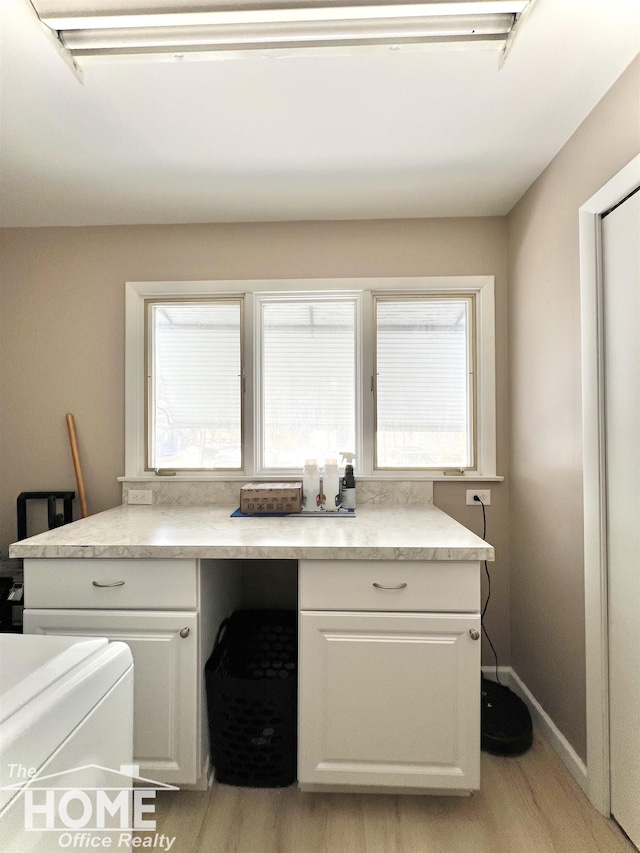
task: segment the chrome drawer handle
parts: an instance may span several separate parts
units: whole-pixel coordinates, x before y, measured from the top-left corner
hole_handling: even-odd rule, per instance
[[[124,580],[108,583],[102,583],[94,580],[92,583],[95,587],[104,588],[108,588],[121,586],[125,584]]]
[[[378,583],[374,582],[373,586],[378,589],[392,590],[396,590],[403,589],[407,587],[407,583],[403,583],[396,585],[382,585]]]

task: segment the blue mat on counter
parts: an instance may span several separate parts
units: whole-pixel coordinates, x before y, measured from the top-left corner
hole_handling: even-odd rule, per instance
[[[231,513],[230,517],[251,518],[286,517],[319,518],[355,517],[355,509],[349,509],[341,508],[335,511],[314,512],[264,513],[242,513],[239,507]]]

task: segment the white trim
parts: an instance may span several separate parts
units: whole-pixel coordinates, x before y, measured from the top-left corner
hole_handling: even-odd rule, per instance
[[[145,355],[144,340],[144,292],[138,289],[135,284],[127,283],[125,287],[125,474],[130,475],[143,472],[145,454],[144,431],[144,372],[143,368]]]
[[[534,722],[551,745],[580,787],[587,793],[588,783],[587,769],[584,763],[568,741],[517,674],[512,667],[500,666],[498,670],[501,683],[510,689],[524,701],[530,712]],[[482,666],[482,673],[491,680],[495,680],[495,666]]]
[[[279,469],[270,469],[264,462],[264,429],[263,370],[264,335],[263,312],[265,306],[280,302],[284,303],[299,302],[340,302],[350,304],[353,308],[354,327],[353,346],[354,385],[356,397],[355,410],[356,431],[353,448],[334,448],[338,454],[343,450],[355,453],[357,461],[363,458],[362,445],[363,422],[359,402],[361,398],[363,381],[362,360],[362,315],[361,304],[363,291],[341,291],[337,293],[327,290],[309,290],[305,289],[294,292],[277,292],[255,293],[255,320],[253,330],[248,330],[247,335],[253,337],[254,345],[253,365],[255,378],[252,409],[254,418],[253,435],[254,469],[255,476],[261,478],[271,478],[283,476],[297,476],[295,471]]]
[[[504,482],[504,476],[483,476],[475,474],[450,476],[446,475],[434,475],[427,473],[415,474],[411,472],[394,472],[390,474],[375,474],[367,475],[358,473],[358,481],[366,481],[405,482],[409,480],[423,482],[466,482],[470,484],[481,482]],[[124,476],[117,476],[116,481],[129,483],[138,482],[154,482],[168,480],[173,482],[180,481],[216,482],[225,481],[239,481],[246,482],[247,474],[237,474],[229,471],[221,475],[198,475],[194,477],[192,473],[185,474],[178,473],[174,476],[166,477],[158,477],[152,472],[147,472],[143,475]],[[283,480],[288,478],[283,475]]]
[[[374,424],[375,420],[374,409],[374,396],[371,390],[371,383],[373,379],[375,358],[374,353],[375,342],[374,327],[374,301],[372,291],[362,291],[362,298],[360,302],[361,313],[359,317],[361,333],[360,339],[361,371],[358,405],[361,418],[359,426],[359,437],[362,450],[362,457],[356,457],[359,480],[378,479],[373,475],[374,469],[375,437],[373,429],[364,429],[364,424]]]
[[[500,679],[500,683],[506,686],[510,687],[511,673],[513,669],[509,666],[498,666],[497,671]],[[494,665],[483,666],[481,668],[482,673],[487,679],[495,682],[496,668]]]
[[[621,200],[640,184],[640,155],[638,155],[585,203],[579,210],[582,364],[582,392],[585,615],[587,752],[588,782],[586,792],[592,804],[608,818],[610,811],[608,656],[607,613],[606,512],[606,475],[604,437],[604,402],[602,330],[602,291],[600,245],[601,215]]]
[[[243,397],[243,470],[235,476],[246,481],[245,471],[256,471],[255,442],[250,439],[255,434],[256,426],[256,414],[255,407],[248,402],[255,399],[256,378],[256,342],[255,337],[251,332],[255,324],[256,305],[255,294],[248,292],[244,294],[244,317],[243,322],[245,386]],[[214,479],[220,479],[219,475]]]
[[[526,704],[534,721],[548,740],[580,787],[587,793],[587,769],[584,763],[575,751],[571,745],[514,670],[511,667],[510,676],[510,687]]]
[[[478,404],[476,469],[457,476],[451,476],[441,471],[372,471],[372,461],[367,454],[368,445],[363,448],[363,458],[356,461],[363,474],[377,480],[425,480],[460,481],[501,480],[496,474],[495,321],[494,276],[433,276],[417,277],[335,279],[278,279],[202,281],[127,282],[125,294],[126,325],[125,332],[125,479],[141,481],[155,479],[156,475],[144,470],[144,300],[150,298],[184,297],[210,295],[220,296],[244,294],[247,306],[245,348],[253,346],[255,342],[250,331],[250,321],[255,312],[251,295],[263,293],[282,294],[304,291],[362,292],[363,303],[361,319],[364,319],[364,304],[373,292],[402,292],[408,294],[428,291],[447,293],[463,292],[476,294],[477,328],[477,376]],[[186,478],[192,480],[208,479],[225,480],[256,475],[257,458],[252,459],[254,448],[245,442],[245,468],[243,472],[189,472]],[[253,399],[254,375],[256,353],[246,350],[247,392],[244,400]],[[359,402],[363,422],[371,406],[363,383]],[[251,407],[245,406],[246,432],[250,434]],[[359,365],[367,367],[361,359],[368,356],[359,349]],[[364,339],[358,342],[359,348],[367,343]],[[287,476],[287,472],[278,472],[280,476]],[[361,379],[367,375],[361,369]],[[362,325],[364,331],[367,327],[366,320]]]
[[[477,350],[476,355],[477,377],[477,455],[476,466],[479,474],[491,476],[496,474],[496,378],[495,355],[495,308],[494,279],[492,277],[477,289],[476,310],[478,315],[477,326]]]

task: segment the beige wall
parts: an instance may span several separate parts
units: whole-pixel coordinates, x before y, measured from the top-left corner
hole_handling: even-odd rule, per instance
[[[509,216],[509,376],[511,476],[510,497],[511,625],[512,666],[583,759],[586,754],[585,668],[581,412],[581,381],[578,208],[640,151],[640,59],[626,71],[511,212]]]
[[[75,489],[64,416],[67,411],[75,414],[90,513],[120,503],[120,489],[115,477],[124,473],[124,281],[133,280],[484,274],[496,275],[497,331],[498,473],[507,474],[506,277],[506,224],[504,218],[437,220],[16,229],[2,231],[2,284],[0,310],[0,424],[2,487],[0,491],[0,550],[15,539],[15,498],[21,490]],[[487,624],[503,663],[509,662],[507,485],[493,484],[488,536],[498,552]],[[435,503],[479,533],[482,528],[478,507],[464,507],[464,484],[436,484]]]

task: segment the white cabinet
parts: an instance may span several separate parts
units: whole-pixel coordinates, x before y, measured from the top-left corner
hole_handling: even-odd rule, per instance
[[[233,560],[97,559],[25,559],[25,594],[24,629],[26,633],[98,636],[129,643],[134,659],[134,762],[140,766],[141,774],[158,781],[183,786],[206,787],[209,768],[209,747],[204,666],[212,650],[218,625],[239,605],[240,575]]]
[[[198,634],[196,613],[190,612],[103,611],[62,609],[56,610],[34,609],[25,611],[24,626],[26,633],[79,636],[102,636],[126,642],[130,647],[134,661],[134,759],[144,775],[159,781],[195,783],[200,772],[198,752],[197,723],[199,704],[198,680],[194,677],[198,669]]]
[[[322,789],[466,792],[479,787],[480,741],[480,566],[476,561],[300,561],[298,566],[300,620],[298,773],[302,789]],[[206,785],[209,754],[204,666],[211,652],[217,627],[241,602],[239,560],[81,559],[25,560],[25,632],[101,636],[128,642],[134,657],[134,758],[144,776],[180,786]]]
[[[304,790],[383,790],[466,792],[480,787],[480,622],[478,594],[474,613],[334,610],[302,609],[300,615],[299,706],[299,783]],[[300,596],[307,607],[329,598],[321,589],[322,562],[300,563]],[[361,575],[365,597],[367,588],[384,581],[389,588],[402,582],[407,590],[417,566],[384,578],[372,560],[368,574],[364,565],[356,566],[356,573],[343,579],[349,589],[356,575]],[[331,591],[329,599],[338,601],[340,580],[331,570],[325,575]],[[422,563],[422,572],[428,574],[430,565]],[[395,596],[396,608],[402,599]],[[474,567],[479,580],[479,565]]]

